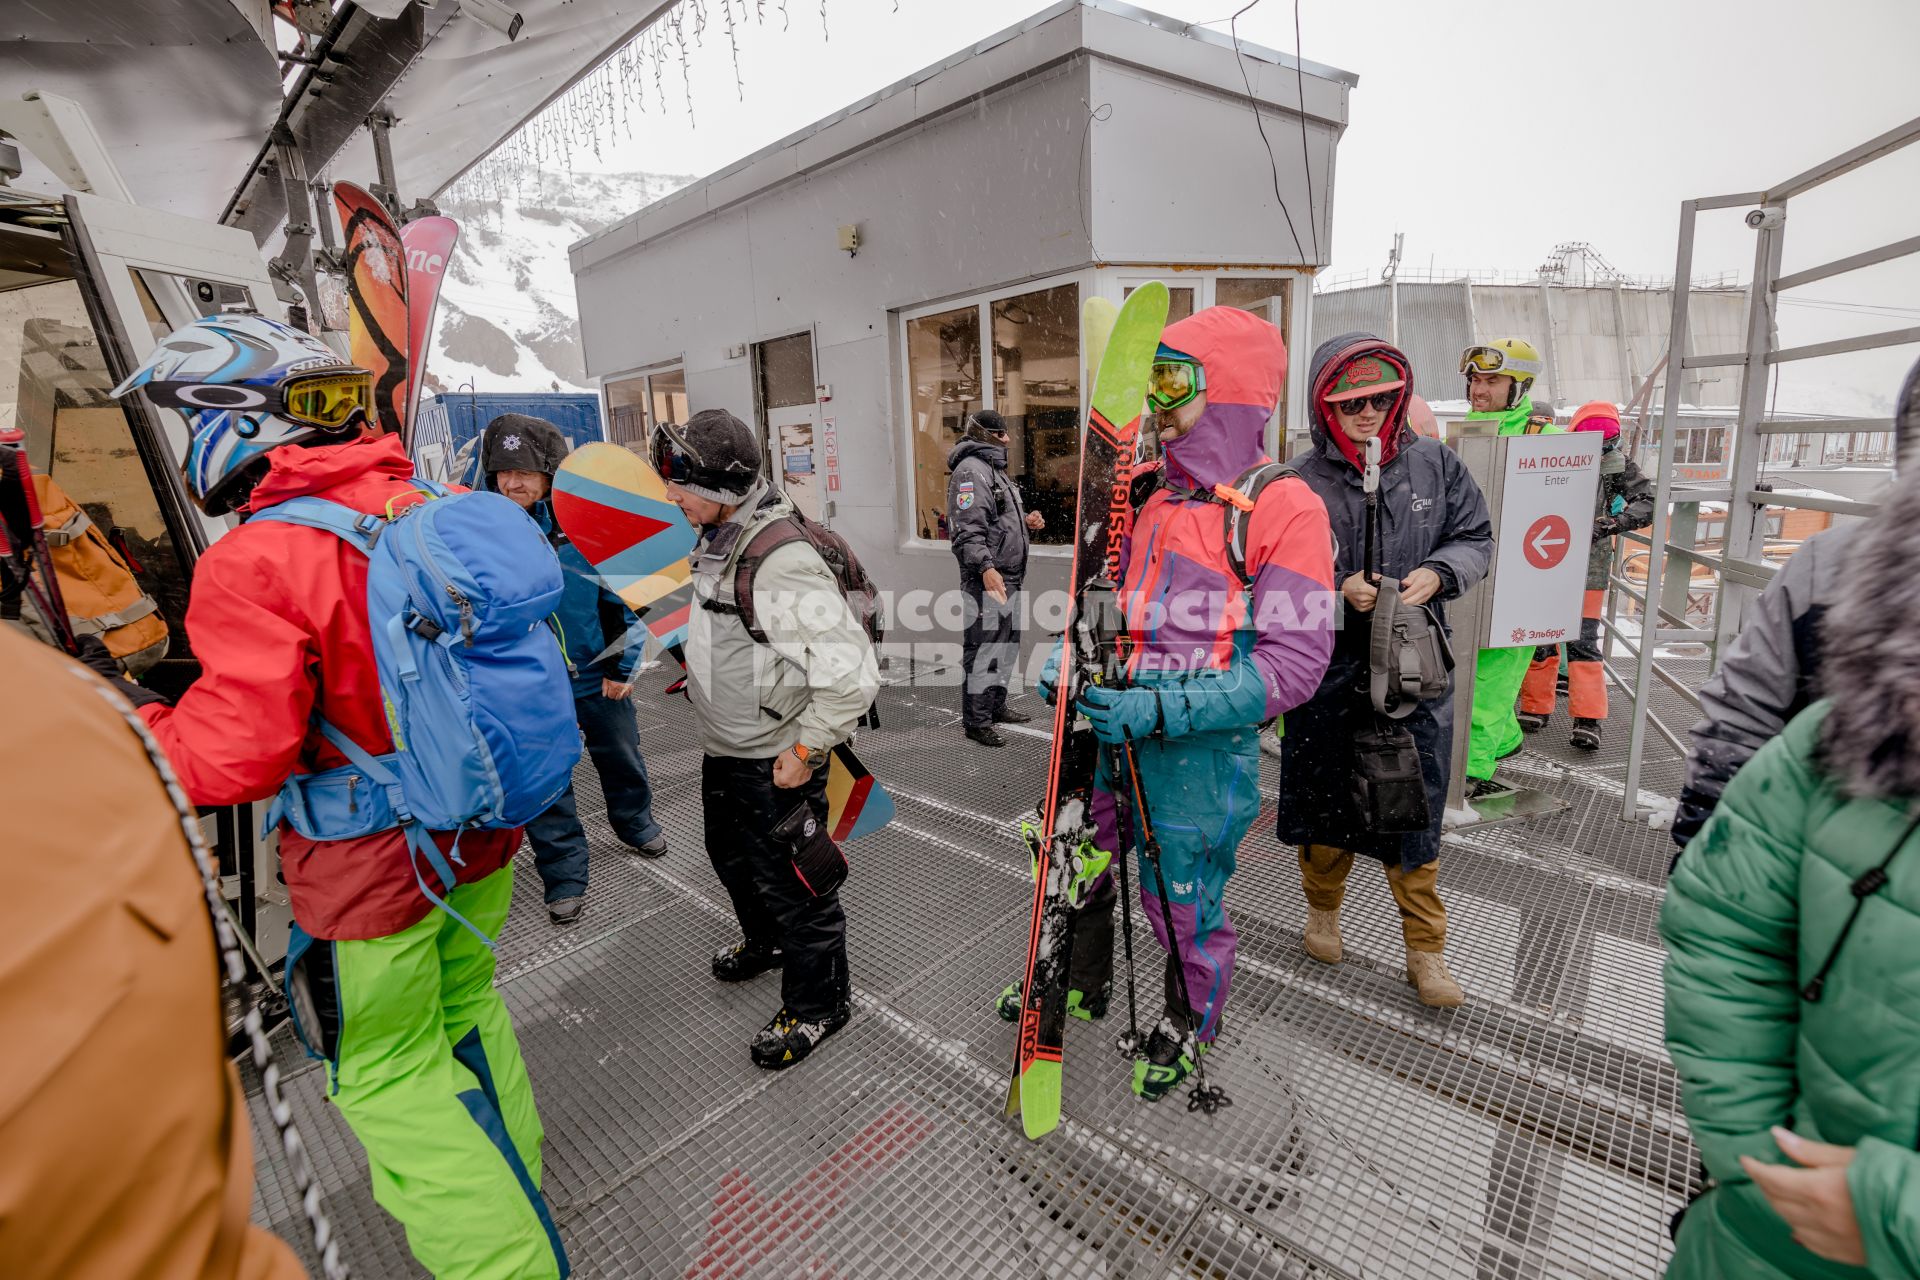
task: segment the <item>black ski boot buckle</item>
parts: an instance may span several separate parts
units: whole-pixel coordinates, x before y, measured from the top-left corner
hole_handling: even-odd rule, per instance
[[[1197,1111],[1212,1116],[1220,1110],[1232,1106],[1231,1100],[1220,1086],[1208,1086],[1203,1083],[1196,1083],[1188,1098],[1187,1111],[1191,1113]]]

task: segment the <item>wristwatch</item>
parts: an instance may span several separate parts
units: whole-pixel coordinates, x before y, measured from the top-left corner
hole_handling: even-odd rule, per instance
[[[799,761],[804,764],[808,763],[810,754],[808,749],[804,744],[796,743],[791,748]]]

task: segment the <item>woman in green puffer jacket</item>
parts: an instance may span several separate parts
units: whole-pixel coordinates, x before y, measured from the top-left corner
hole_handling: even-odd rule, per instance
[[[1823,686],[1832,695],[1800,715],[1735,776],[1715,814],[1678,864],[1660,920],[1670,956],[1666,969],[1666,1038],[1682,1083],[1686,1115],[1714,1186],[1684,1213],[1669,1278],[1920,1278],[1920,854],[1920,580],[1911,571],[1920,523],[1920,475],[1908,475],[1880,518],[1862,532],[1849,565],[1851,584],[1825,620]]]

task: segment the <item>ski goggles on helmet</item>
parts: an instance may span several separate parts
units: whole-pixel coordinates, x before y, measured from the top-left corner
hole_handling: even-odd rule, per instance
[[[666,482],[732,493],[749,486],[758,472],[736,461],[718,467],[710,465],[689,442],[680,428],[671,422],[656,425],[650,444],[650,462]]]
[[[1459,370],[1461,374],[1470,376],[1474,373],[1489,374],[1503,374],[1520,379],[1535,377],[1541,372],[1538,362],[1513,356],[1498,346],[1477,345],[1466,348],[1462,355]]]
[[[1163,348],[1150,370],[1147,391],[1147,403],[1155,412],[1168,412],[1188,403],[1205,391],[1205,370],[1199,362],[1188,357],[1173,355]]]
[[[349,366],[290,376],[273,388],[243,383],[149,382],[144,389],[155,404],[187,411],[223,411],[254,417],[273,415],[323,431],[342,432],[360,423],[373,409],[373,377],[368,371]]]

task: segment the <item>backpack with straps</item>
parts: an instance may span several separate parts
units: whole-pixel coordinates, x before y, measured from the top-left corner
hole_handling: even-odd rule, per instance
[[[265,830],[284,819],[309,840],[349,839],[398,827],[405,835],[417,884],[428,899],[486,940],[426,882],[419,865],[424,859],[449,894],[458,881],[448,861],[460,862],[457,848],[443,856],[429,832],[520,827],[552,806],[569,784],[581,746],[564,658],[544,619],[558,606],[563,588],[560,566],[541,529],[509,498],[490,492],[453,493],[442,485],[415,479],[429,498],[383,519],[319,497],[296,497],[251,516],[249,522],[284,522],[329,531],[364,553],[369,561],[367,607],[381,695],[395,750],[375,758],[317,714],[315,727],[350,763],[321,773],[291,775],[265,818]]]
[[[1277,462],[1268,460],[1257,464],[1240,475],[1232,485],[1216,485],[1213,491],[1188,493],[1165,486],[1163,470],[1157,465],[1140,469],[1132,478],[1129,497],[1137,514],[1156,490],[1165,487],[1180,496],[1219,503],[1223,509],[1223,533],[1229,566],[1243,588],[1251,588],[1252,580],[1247,570],[1246,556],[1251,517],[1260,497],[1272,483],[1286,477],[1299,477],[1299,467],[1291,461]]]
[[[733,604],[712,600],[702,601],[705,610],[738,616],[750,637],[758,644],[768,645],[769,639],[757,623],[752,589],[760,566],[775,550],[794,542],[807,542],[825,563],[839,591],[870,641],[877,645],[884,639],[885,625],[878,588],[845,538],[810,519],[797,510],[771,521],[755,532],[735,562]]]

